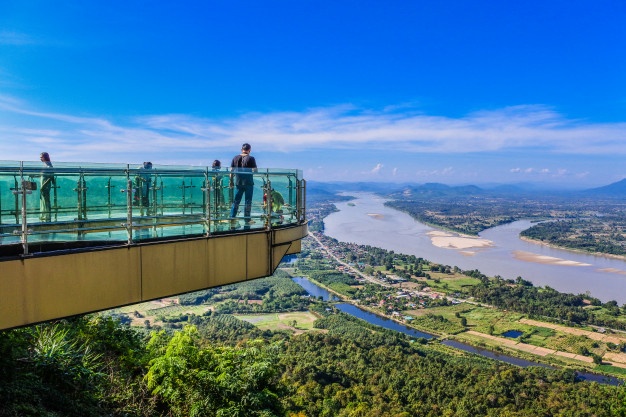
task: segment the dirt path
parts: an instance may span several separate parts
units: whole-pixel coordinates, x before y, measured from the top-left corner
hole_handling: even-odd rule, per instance
[[[610,342],[615,344],[619,344],[626,341],[626,336],[621,337],[621,336],[613,334],[607,334],[574,328],[564,326],[556,324],[527,319],[520,319],[519,322],[521,323],[539,327],[549,328],[561,332],[576,335],[582,335],[594,340],[601,341],[605,343]]]
[[[516,341],[511,339],[494,336],[470,330],[465,333],[498,342],[500,344],[512,349],[518,350],[533,354],[540,356],[555,355],[569,358],[589,363],[594,362],[591,357],[569,353],[532,345]]]
[[[540,356],[554,355],[589,363],[593,363],[593,358],[581,355],[532,345],[520,342],[510,339],[486,334],[470,330],[465,333],[493,341],[508,348],[526,352]],[[609,352],[604,355],[603,360],[613,366],[626,369],[626,353],[617,353]],[[539,326],[546,323],[523,319],[519,321],[528,324],[532,324],[525,322],[534,322],[539,324],[533,324]],[[556,325],[558,331],[562,327],[571,330],[578,330]],[[598,334],[593,332],[587,332],[594,334]]]

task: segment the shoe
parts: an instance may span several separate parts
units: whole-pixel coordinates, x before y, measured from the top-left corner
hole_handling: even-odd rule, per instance
[[[255,224],[257,222],[253,220],[249,220],[244,223],[247,225]]]

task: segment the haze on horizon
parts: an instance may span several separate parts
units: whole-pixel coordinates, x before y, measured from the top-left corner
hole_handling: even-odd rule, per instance
[[[37,160],[40,151],[49,151],[54,161],[112,162],[207,165],[217,158],[228,162],[244,142],[250,142],[260,167],[302,169],[306,179],[318,181],[358,181],[462,184],[527,183],[574,188],[602,186],[626,178],[626,54],[621,52],[626,42],[626,4],[618,0],[583,1],[467,2],[456,0],[385,3],[366,1],[185,2],[179,3],[112,0],[106,3],[71,1],[56,3],[37,0],[8,0],[0,3],[0,160]]]

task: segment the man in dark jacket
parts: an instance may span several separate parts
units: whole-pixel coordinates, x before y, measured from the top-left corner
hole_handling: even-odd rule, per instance
[[[234,184],[236,191],[231,208],[230,216],[233,220],[237,215],[242,197],[245,196],[244,217],[247,226],[255,222],[250,218],[254,184],[253,177],[253,172],[257,172],[257,165],[254,157],[250,155],[251,147],[249,143],[244,143],[241,150],[241,154],[234,157],[231,163],[231,185],[233,185],[233,175],[234,177]]]

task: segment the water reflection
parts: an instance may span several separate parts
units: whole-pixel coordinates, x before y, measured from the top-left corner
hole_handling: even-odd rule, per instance
[[[522,331],[514,330],[510,330],[508,331],[503,333],[502,336],[509,338],[513,338],[513,339],[517,338],[523,334],[523,332]]]
[[[302,277],[293,277],[292,280],[304,288],[309,295],[316,298],[321,297],[323,301],[337,301],[340,299],[325,289],[319,286],[314,284],[306,278]]]

